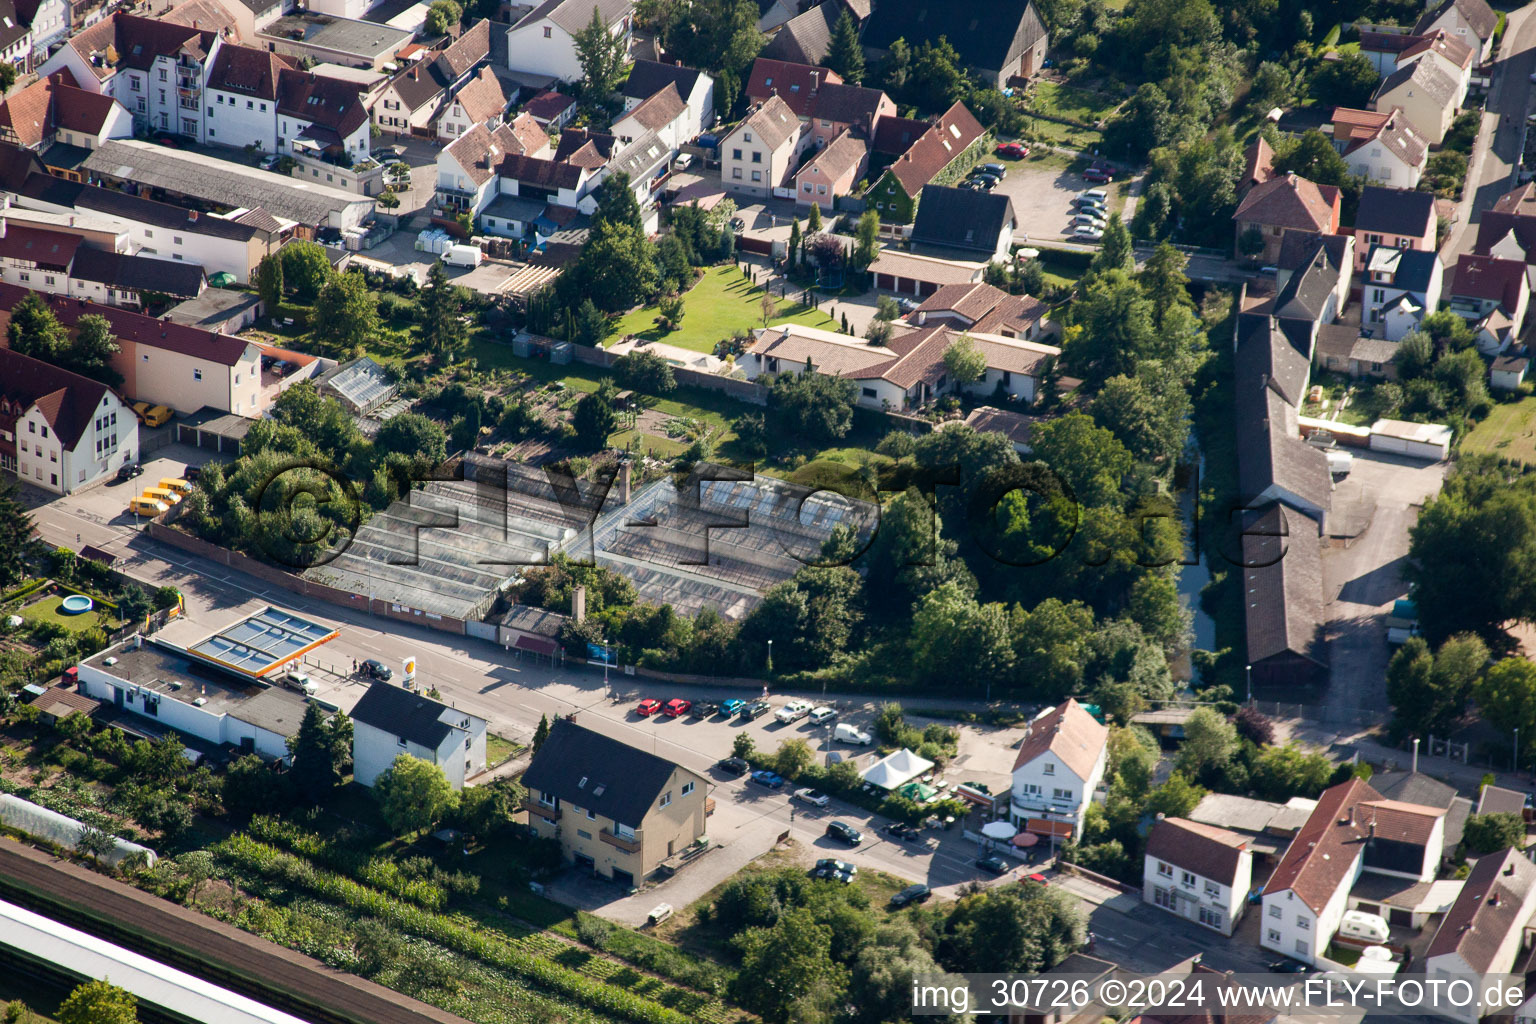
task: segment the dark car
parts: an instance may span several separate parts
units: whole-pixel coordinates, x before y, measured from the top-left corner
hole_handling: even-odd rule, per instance
[[[124,482],[128,480],[141,475],[144,471],[142,466],[136,463],[131,464],[126,464],[117,471],[116,478],[117,482]]]
[[[1287,959],[1275,961],[1267,964],[1269,972],[1285,974],[1303,974],[1308,972],[1308,966],[1298,961]]]
[[[822,858],[815,862],[814,869],[826,869],[850,875],[856,875],[858,870],[856,865],[833,858]]]
[[[389,681],[392,677],[392,670],[381,661],[377,659],[368,659],[361,663],[360,670],[372,678],[379,681]]]
[[[975,862],[977,866],[990,873],[999,876],[1007,873],[1010,869],[1009,863],[1001,857],[995,855],[979,859]]]
[[[769,770],[758,770],[751,773],[750,780],[754,783],[777,791],[783,786],[785,781],[783,777],[777,773]]]
[[[749,703],[740,710],[739,717],[750,720],[758,717],[770,710],[771,706],[768,701],[760,700]]]
[[[897,908],[904,907],[910,904],[924,901],[931,896],[931,890],[929,886],[919,883],[910,886],[893,895],[889,901],[891,906]]]
[[[988,191],[993,189],[999,184],[1000,179],[994,175],[986,173],[979,173],[972,176],[969,181],[977,183],[977,186]]]
[[[711,702],[703,701],[698,701],[693,703],[689,713],[691,718],[702,719],[715,715],[719,709],[717,705]]]
[[[829,864],[813,867],[809,873],[813,879],[830,880],[839,882],[846,885],[852,883],[854,876],[853,872],[839,870]]]
[[[915,841],[920,839],[920,831],[911,825],[898,822],[893,822],[883,827],[882,831],[889,837],[906,841]]]
[[[836,839],[854,846],[859,845],[863,838],[861,833],[851,826],[839,821],[833,821],[828,824],[825,833],[827,837]]]
[[[729,757],[718,762],[716,767],[722,771],[738,777],[747,773],[750,769],[749,763],[740,757]]]
[[[996,163],[984,163],[978,165],[973,174],[978,173],[983,173],[1001,179],[1006,178],[1006,169],[1002,164]]]

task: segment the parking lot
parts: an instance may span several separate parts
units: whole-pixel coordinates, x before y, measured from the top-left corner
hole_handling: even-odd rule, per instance
[[[1025,234],[1032,241],[1069,239],[1073,230],[1074,198],[1083,190],[1102,187],[1109,195],[1108,210],[1117,213],[1124,207],[1123,181],[1106,186],[1090,183],[1080,174],[1067,170],[1054,160],[1037,161],[1026,159],[1022,161],[1003,161],[1008,173],[995,190],[995,194],[1007,194],[1012,201],[1017,221],[1015,241],[1023,242]]]

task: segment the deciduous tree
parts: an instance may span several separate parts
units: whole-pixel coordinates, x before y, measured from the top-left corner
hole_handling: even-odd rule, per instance
[[[428,827],[442,818],[455,804],[455,795],[451,785],[439,766],[402,752],[376,781],[374,787],[381,804],[381,812],[387,824],[399,835],[405,835]]]
[[[137,999],[133,994],[104,980],[92,980],[78,985],[59,1007],[55,1015],[60,1024],[137,1024]]]
[[[333,274],[321,289],[315,304],[315,320],[311,334],[327,348],[332,357],[344,360],[354,358],[361,354],[365,342],[378,332],[378,303],[369,290],[362,273],[350,272]]]
[[[574,46],[583,74],[581,85],[582,96],[588,103],[602,103],[613,93],[623,75],[627,56],[625,48],[627,33],[612,33],[595,5],[591,19],[586,26],[573,35]]]

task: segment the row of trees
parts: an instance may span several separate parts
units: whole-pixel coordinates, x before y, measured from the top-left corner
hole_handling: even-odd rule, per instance
[[[112,367],[112,359],[120,350],[108,319],[100,314],[86,314],[79,317],[72,334],[58,319],[41,293],[30,291],[13,308],[7,330],[8,345],[12,350],[117,388],[123,384],[123,376]]]

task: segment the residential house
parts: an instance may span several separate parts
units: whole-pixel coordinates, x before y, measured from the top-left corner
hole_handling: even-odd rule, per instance
[[[717,118],[714,103],[714,79],[705,72],[676,63],[665,63],[642,59],[634,62],[627,80],[620,90],[625,111],[630,111],[669,85],[674,87],[686,105],[683,134],[684,141],[691,140],[714,125]]]
[[[1144,859],[1144,901],[1225,935],[1231,935],[1246,906],[1252,878],[1252,855],[1247,837],[1231,831],[1182,818],[1158,818],[1147,837]]]
[[[1503,195],[1488,209],[1484,211],[1477,225],[1477,236],[1473,251],[1483,255],[1492,255],[1536,264],[1536,181],[1524,183]]]
[[[800,122],[786,101],[777,96],[772,96],[754,110],[722,139],[720,148],[722,181],[728,191],[760,197],[770,197],[776,187],[788,188],[792,183],[791,175],[810,142],[810,135],[800,132]]]
[[[278,152],[294,155],[322,155],[346,166],[356,159],[369,157],[371,120],[358,83],[323,77],[310,72],[284,68],[279,71],[276,105]]]
[[[477,216],[497,195],[497,170],[504,156],[509,154],[541,159],[550,157],[550,140],[544,129],[525,114],[521,114],[509,125],[500,125],[491,130],[482,124],[475,126],[439,151],[437,160],[436,201],[439,209],[466,210]]]
[[[1385,799],[1366,782],[1356,778],[1326,789],[1269,879],[1262,896],[1261,947],[1313,965],[1332,940],[1348,904],[1349,892],[1363,871],[1428,882],[1435,877],[1443,850],[1445,809]]]
[[[0,334],[9,322],[12,309],[28,295],[39,294],[66,329],[73,332],[81,315],[96,314],[107,318],[120,350],[112,356],[111,367],[124,378],[119,392],[132,399],[165,405],[184,415],[206,408],[255,418],[263,411],[260,377],[259,350],[252,341],[161,320],[121,308],[96,304],[59,295],[49,295],[7,284],[0,284]]]
[[[1497,356],[1490,367],[1489,385],[1492,390],[1507,392],[1518,390],[1526,379],[1530,366],[1530,354],[1525,348]]]
[[[1528,795],[1520,790],[1488,784],[1480,786],[1476,810],[1478,815],[1495,814],[1513,814],[1523,819]]]
[[[776,96],[784,101],[798,118],[810,118],[819,91],[823,86],[843,84],[840,76],[829,69],[762,57],[754,61],[744,93],[753,105],[761,105]]]
[[[1282,236],[1275,274],[1277,293],[1274,304],[1276,315],[1284,320],[1293,317],[1306,317],[1318,325],[1330,323],[1341,314],[1348,302],[1357,242],[1356,236],[1300,231],[1285,231]],[[1293,285],[1292,280],[1298,273],[1305,279]]]
[[[876,58],[884,56],[897,38],[912,41],[945,37],[957,52],[964,67],[982,78],[987,85],[1000,89],[1008,86],[1013,78],[1029,78],[1042,68],[1049,43],[1047,31],[1032,0],[944,0],[881,0],[871,12],[861,37],[867,55]]]
[[[43,490],[62,495],[93,485],[124,465],[133,463],[139,450],[136,416],[121,395],[106,385],[39,360],[0,347],[0,468]]]
[[[790,0],[758,0],[759,16],[756,27],[767,37],[771,37],[777,29],[781,27],[798,14],[797,5]]]
[[[868,4],[862,5],[863,16],[844,0],[826,0],[785,21],[772,36],[761,55],[769,58],[809,65],[821,65],[826,59],[837,24],[844,13],[848,13],[857,27],[870,12]]]
[[[961,424],[979,432],[1000,433],[1007,437],[1015,451],[1021,455],[1027,455],[1031,451],[1030,440],[1034,426],[1046,417],[1020,413],[983,405],[971,410]],[[942,429],[955,425],[955,421],[949,421]]]
[[[138,307],[142,292],[155,292],[182,299],[195,298],[207,286],[203,268],[195,264],[173,262],[90,247],[79,234],[11,223],[0,217],[0,281],[24,288],[112,305]]]
[[[1508,849],[1477,858],[1458,898],[1443,919],[1424,956],[1424,973],[1430,983],[1451,984],[1458,981],[1468,984],[1476,1000],[1463,1006],[1440,1004],[1439,1015],[1474,1024],[1483,1016],[1505,1010],[1505,1006],[1488,1006],[1484,994],[1486,976],[1519,971],[1532,917],[1536,910],[1536,866],[1519,851]]]
[[[373,682],[352,709],[354,781],[368,788],[404,753],[439,766],[455,791],[463,788],[467,780],[486,768],[487,720],[393,683]]]
[[[1476,333],[1488,335],[1483,342],[1485,354],[1493,354],[1499,350],[1488,346],[1494,338],[1503,337],[1505,345],[1521,333],[1530,303],[1532,270],[1528,264],[1510,259],[1464,252],[1458,259],[1449,289],[1450,309],[1471,323]],[[1507,321],[1484,323],[1496,311]]]
[[[32,26],[35,9],[22,13],[23,8],[14,0],[0,0],[0,61],[14,65],[21,71],[27,70],[35,52],[44,52],[35,45]],[[51,17],[57,17],[57,7],[49,12]],[[54,31],[57,39],[56,25],[50,28]]]
[[[1361,334],[1358,324],[1325,324],[1320,327],[1313,356],[1318,366],[1326,370],[1359,379],[1396,380],[1397,372],[1394,357],[1398,346],[1398,342]]]
[[[1464,824],[1473,811],[1472,801],[1462,796],[1456,788],[1418,771],[1385,770],[1374,773],[1369,781],[1373,789],[1389,800],[1447,809],[1443,843],[1444,859],[1447,864],[1452,862],[1462,839]]]
[[[509,103],[499,81],[489,67],[482,67],[478,74],[463,85],[443,106],[436,122],[436,135],[441,140],[451,142],[477,126],[493,127],[500,123]]]
[[[922,198],[910,237],[914,244],[967,251],[975,258],[990,261],[1007,261],[1010,257],[1016,221],[1011,199],[1003,194],[945,186],[929,185],[922,190]]]
[[[1046,326],[1048,307],[1042,300],[1026,295],[1013,295],[991,285],[979,282],[941,287],[927,298],[907,318],[918,327],[941,321],[959,329],[1034,341]]]
[[[208,69],[204,101],[207,111],[208,140],[235,147],[254,146],[258,151],[271,154],[278,151],[278,119],[276,113],[279,73],[296,66],[286,58],[268,50],[238,45],[222,45]]]
[[[659,867],[683,854],[706,834],[708,780],[697,772],[566,719],[558,719],[521,779],[528,792],[529,829],[534,836],[557,840],[566,858],[582,869],[629,887],[647,880]]]
[[[1094,719],[1075,699],[1071,699],[1044,711],[1026,725],[1013,768],[1010,816],[1016,826],[1046,838],[1071,841],[1081,837],[1086,809],[1103,778],[1107,757],[1108,728]]]
[[[70,20],[73,5],[67,0],[32,0],[20,6],[13,5],[21,16],[15,19],[18,23],[26,22],[28,30],[28,48],[35,64],[38,55],[45,55],[68,36],[71,29]],[[27,17],[27,7],[32,9],[31,17]]]
[[[1238,194],[1240,198],[1256,185],[1262,184],[1274,177],[1274,151],[1267,141],[1260,135],[1244,150],[1244,170],[1238,185]]]
[[[881,90],[861,86],[836,83],[824,83],[816,92],[807,115],[801,119],[814,137],[818,147],[825,146],[845,132],[851,132],[863,140],[871,140],[879,124],[884,118],[897,116],[897,109],[893,101]]]
[[[521,112],[528,115],[548,131],[559,131],[576,115],[577,103],[574,98],[553,90],[547,90],[536,95],[523,105]]]
[[[503,196],[512,196],[544,203],[574,208],[590,190],[587,184],[591,176],[583,167],[549,158],[538,158],[509,153],[503,155],[497,167],[498,193]]]
[[[575,35],[590,25],[595,12],[611,34],[622,41],[626,54],[629,48],[633,6],[631,0],[546,0],[505,30],[507,66],[514,72],[573,82],[581,81],[583,74],[575,43]]]
[[[113,97],[129,110],[137,130],[170,132],[204,140],[201,105],[204,69],[220,39],[216,31],[118,11],[72,37],[37,70],[44,77],[66,67],[79,87]]]
[[[1429,35],[1441,29],[1474,50],[1477,64],[1485,63],[1492,55],[1493,37],[1499,21],[1498,15],[1485,0],[1444,0],[1426,10],[1412,29],[1415,35]]]
[[[860,387],[856,403],[865,408],[907,410],[920,407],[954,388],[943,360],[943,353],[967,332],[987,363],[985,375],[962,389],[973,395],[987,398],[1000,390],[1014,400],[1031,403],[1035,400],[1044,360],[1059,356],[1059,349],[1020,338],[955,329],[942,320],[913,330],[901,324],[886,345],[876,345],[854,336],[793,324],[778,324],[754,331],[754,343],[739,361],[749,380],[767,374],[816,372],[851,379]]]
[[[1334,109],[1332,117],[1332,134],[1335,148],[1340,152],[1352,173],[1374,181],[1410,188],[1417,187],[1427,161],[1429,139],[1397,106],[1385,111],[1364,111],[1341,107]]]
[[[1428,58],[1457,81],[1457,104],[1463,101],[1470,83],[1472,69],[1476,63],[1474,49],[1462,41],[1440,29],[1428,35],[1419,35],[1363,31],[1360,35],[1360,51],[1372,64],[1382,79],[1422,59]]]
[[[79,152],[93,150],[106,139],[132,137],[133,131],[132,118],[125,108],[110,97],[76,87],[72,73],[66,68],[62,68],[30,85],[10,94],[0,105],[0,141],[37,151],[52,172],[66,177],[73,174]],[[60,152],[51,152],[57,143]]]
[[[1332,235],[1338,232],[1341,201],[1339,190],[1333,186],[1319,185],[1291,173],[1252,186],[1240,201],[1233,216],[1236,227],[1236,251],[1241,255],[1247,250],[1259,261],[1272,264],[1278,257],[1283,237],[1288,230]],[[1253,237],[1262,240],[1262,246],[1253,254]]]
[[[1327,651],[1322,641],[1321,627],[1325,619],[1320,548],[1316,521],[1287,503],[1275,500],[1260,512],[1250,512],[1244,517],[1241,542],[1246,644],[1244,660],[1251,681],[1261,686],[1307,687],[1326,680],[1328,669]]]
[[[794,175],[794,191],[797,202],[806,206],[817,204],[827,213],[835,212],[837,197],[851,193],[867,167],[868,149],[866,141],[845,130],[836,140],[811,156]]]
[[[621,173],[627,176],[629,186],[640,209],[644,229],[648,234],[659,230],[659,204],[656,196],[675,150],[662,141],[656,134],[647,132],[619,151],[592,181],[593,189],[611,174]],[[580,212],[589,215],[596,211],[596,199],[589,195],[579,205]]]
[[[687,134],[689,123],[687,105],[674,84],[670,83],[642,102],[615,118],[610,129],[621,145],[628,146],[643,135],[652,134],[668,147],[669,155],[674,155],[692,136]]]
[[[987,135],[966,106],[957,102],[923,131],[907,150],[901,153],[869,188],[866,196],[884,221],[908,225],[915,219],[922,189],[929,184],[948,185],[960,181],[983,152]],[[907,126],[894,124],[893,131]],[[876,126],[877,138],[883,126]]]
[[[1361,192],[1354,225],[1356,272],[1364,272],[1367,259],[1373,247],[1377,246],[1433,252],[1437,247],[1437,220],[1434,194],[1406,189],[1367,185]]]
[[[873,275],[877,289],[922,299],[928,297],[946,285],[971,284],[983,280],[986,263],[939,258],[889,247],[881,248],[867,271]]]
[[[1418,327],[1424,317],[1438,308],[1443,282],[1443,267],[1436,252],[1376,245],[1371,247],[1362,281],[1362,319],[1372,334],[1396,342]]]
[[[1436,61],[1421,59],[1400,68],[1381,82],[1371,100],[1372,109],[1378,111],[1401,110],[1411,124],[1421,129],[1430,144],[1437,145],[1442,142],[1458,111],[1460,99],[1460,82]]]

